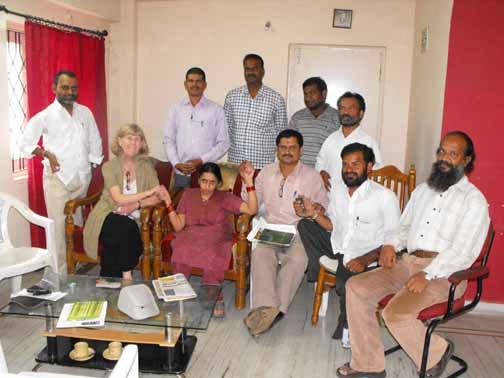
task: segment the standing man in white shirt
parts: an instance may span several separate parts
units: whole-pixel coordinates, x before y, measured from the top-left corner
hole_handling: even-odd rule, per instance
[[[484,196],[468,179],[465,174],[473,170],[475,155],[473,143],[468,135],[459,131],[449,133],[443,138],[437,151],[437,158],[427,182],[420,185],[414,191],[400,220],[399,227],[387,237],[379,256],[380,268],[351,278],[347,283],[347,311],[352,349],[351,361],[337,369],[338,377],[359,376],[386,377],[384,349],[375,315],[376,305],[387,294],[396,293],[381,313],[389,331],[420,371],[426,327],[417,317],[422,310],[434,304],[446,301],[450,288],[448,278],[452,273],[469,268],[480,253],[490,222],[487,202]],[[441,377],[454,350],[453,343],[435,334],[431,338],[427,367],[427,377]],[[467,283],[461,283],[455,291],[455,299],[464,293]],[[400,257],[395,254],[406,247],[408,252]]]
[[[383,163],[377,141],[361,129],[360,124],[366,109],[365,99],[359,93],[346,92],[337,100],[338,113],[341,126],[338,130],[332,133],[324,142],[317,157],[315,169],[320,172],[322,179],[327,190],[330,190],[332,184],[342,182],[341,173],[341,162],[340,153],[344,146],[356,142],[364,144],[373,149],[375,156],[375,166],[379,167]]]
[[[381,246],[387,235],[396,229],[399,223],[400,211],[397,197],[392,191],[368,178],[372,170],[375,157],[372,149],[360,143],[353,143],[344,147],[341,153],[342,165],[342,177],[344,184],[335,184],[330,193],[327,214],[319,207],[313,207],[309,202],[303,207],[296,205],[298,213],[304,217],[298,224],[298,230],[309,260],[307,274],[308,281],[313,283],[317,280],[319,269],[319,260],[325,259],[324,265],[330,265],[336,273],[336,291],[340,297],[340,314],[337,327],[333,335],[333,339],[342,339],[342,345],[348,348],[348,327],[345,302],[345,283],[351,277],[366,270],[369,264],[376,260],[376,255],[371,252]]]
[[[193,67],[187,71],[184,86],[189,95],[170,108],[166,125],[164,129],[164,141],[166,155],[175,168],[175,188],[189,187],[191,183],[191,175],[204,163],[217,161],[227,152],[229,145],[227,127],[223,109],[220,105],[206,98],[204,92],[207,86],[205,73],[200,67]]]
[[[78,91],[78,81],[74,72],[62,70],[55,74],[52,89],[56,96],[54,102],[31,118],[26,127],[23,138],[22,151],[27,158],[33,155],[45,158],[42,162],[44,166],[43,179],[44,196],[48,217],[55,221],[56,245],[60,267],[64,267],[66,259],[64,206],[68,200],[85,196],[91,180],[91,164],[99,164],[103,161],[102,142],[96,122],[90,109],[76,102]],[[43,147],[38,145],[41,134],[43,138]]]

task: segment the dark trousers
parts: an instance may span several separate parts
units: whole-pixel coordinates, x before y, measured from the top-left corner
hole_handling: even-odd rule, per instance
[[[191,186],[191,180],[192,180],[191,176],[187,176],[176,173],[175,172],[174,179],[174,188],[186,188]]]
[[[297,228],[309,260],[307,274],[307,278],[309,282],[316,282],[318,277],[319,267],[320,269],[319,261],[320,257],[326,255],[330,258],[337,259],[339,263],[336,273],[336,292],[339,296],[340,300],[340,314],[338,322],[345,328],[348,328],[346,313],[346,294],[345,285],[348,279],[359,273],[353,273],[347,270],[343,263],[343,255],[339,253],[335,254],[333,252],[330,238],[332,234],[324,229],[315,222],[307,219],[302,219],[298,224]]]
[[[100,235],[100,241],[103,248],[101,256],[101,268],[100,275],[104,277],[122,277],[122,272],[132,270],[137,264],[142,251],[142,242],[139,229],[136,221],[126,216],[111,213],[105,218]]]

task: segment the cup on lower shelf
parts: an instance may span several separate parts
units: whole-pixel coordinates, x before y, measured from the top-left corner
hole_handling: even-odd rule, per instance
[[[122,352],[122,343],[117,341],[112,341],[114,342],[110,342],[108,346],[108,353],[110,357],[114,359],[118,359],[121,356]]]
[[[74,348],[74,357],[78,359],[82,359],[88,357],[89,355],[89,346],[87,342],[80,341],[82,342],[79,342],[75,343]]]

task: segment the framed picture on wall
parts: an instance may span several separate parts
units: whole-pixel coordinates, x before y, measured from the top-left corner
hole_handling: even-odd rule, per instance
[[[333,27],[336,28],[345,28],[350,29],[352,24],[352,15],[353,11],[348,9],[334,9],[333,20]]]

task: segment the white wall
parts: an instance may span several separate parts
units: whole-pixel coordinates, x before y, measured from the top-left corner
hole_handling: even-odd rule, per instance
[[[442,123],[446,76],[449,36],[453,0],[417,0],[415,16],[415,39],[409,123],[407,145],[407,161],[415,163],[417,170],[417,182],[423,182],[429,174],[435,151],[439,143]],[[421,32],[426,26],[429,30],[429,48],[425,53],[421,53]]]
[[[7,88],[6,65],[6,20],[13,20],[22,24],[25,20],[20,18],[0,12],[0,140],[4,141],[0,146],[0,191],[9,193],[28,203],[27,184],[26,179],[14,180],[11,171],[9,144],[5,141],[9,141],[8,120],[8,103]],[[96,29],[101,30],[110,28],[110,23],[103,20],[102,17],[92,17],[83,13],[68,9],[60,6],[47,0],[3,0],[2,4],[6,6],[9,10],[36,16],[65,23],[72,21],[74,25],[90,29]],[[29,236],[28,225],[18,217],[14,215],[9,222],[11,229],[11,237],[16,244],[24,244],[29,243]]]
[[[256,0],[242,1],[224,0],[155,1],[138,3],[138,51],[137,96],[136,109],[138,122],[145,128],[153,155],[164,158],[161,141],[162,129],[169,105],[179,100],[185,93],[183,86],[185,71],[192,66],[201,66],[207,73],[208,88],[206,93],[208,97],[222,104],[228,90],[243,84],[242,59],[247,52],[256,52],[264,57],[266,70],[265,83],[285,95],[287,86],[288,43],[303,43],[386,47],[386,64],[381,145],[385,161],[404,168],[405,164],[412,60],[415,0],[342,0],[337,2],[326,0],[280,0],[276,1]],[[331,27],[334,7],[354,10],[352,29],[339,29]],[[263,27],[268,20],[272,23],[272,32],[266,32]]]

